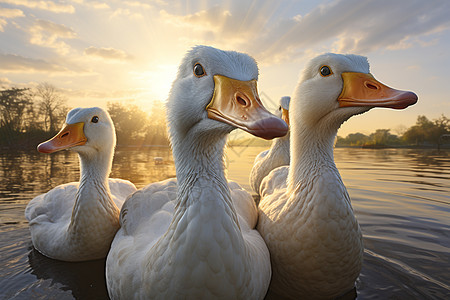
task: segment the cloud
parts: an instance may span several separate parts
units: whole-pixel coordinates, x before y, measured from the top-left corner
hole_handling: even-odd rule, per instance
[[[85,49],[84,52],[85,55],[97,58],[105,59],[106,60],[110,60],[123,61],[132,59],[132,56],[121,50],[110,48],[99,48],[91,46],[91,47]]]
[[[3,32],[4,30],[5,25],[6,27],[7,21],[3,19],[2,19],[0,19],[0,32]]]
[[[218,30],[222,27],[222,24],[227,22],[227,18],[229,18],[232,16],[229,10],[223,10],[220,6],[215,6],[207,10],[202,10],[192,14],[182,15],[175,15],[163,10],[160,11],[160,14],[166,22],[176,26],[181,27],[188,26],[197,30]]]
[[[39,0],[41,1],[31,0],[1,0],[0,2],[9,4],[16,5],[24,6],[30,8],[44,10],[56,13],[73,13],[75,12],[75,8],[71,5],[64,3],[59,3],[51,1],[47,1]]]
[[[136,88],[134,89],[110,90],[102,90],[84,89],[70,90],[70,93],[74,96],[82,98],[96,98],[112,100],[115,99],[130,99],[137,98],[144,94],[148,93],[148,88]]]
[[[86,1],[82,0],[71,0],[71,1],[80,5],[88,6],[91,9],[107,9],[111,7],[105,2],[95,1],[90,0]]]
[[[258,59],[267,61],[275,59],[281,60],[292,59],[292,53],[302,53],[302,49],[317,48],[324,44],[333,45],[328,51],[359,53],[363,54],[383,48],[394,49],[401,49],[408,48],[418,42],[420,37],[450,29],[450,19],[448,15],[450,8],[450,2],[437,0],[425,1],[418,0],[414,1],[406,0],[399,1],[377,0],[366,1],[352,0],[338,0],[324,5],[320,5],[304,16],[299,16],[289,19],[279,20],[269,30],[261,32],[258,39],[249,48],[251,52],[258,53]],[[267,49],[262,52],[257,49]]]
[[[109,9],[110,7],[107,3],[103,2],[92,1],[92,3],[90,0],[90,2],[86,4],[90,7],[88,8],[95,9]]]
[[[5,77],[0,77],[0,87],[2,87],[2,88],[6,86],[7,87],[9,87],[11,85],[12,81]]]
[[[0,8],[0,17],[5,18],[10,18],[23,17],[24,15],[23,11],[22,11],[18,9]]]
[[[18,9],[1,8],[0,6],[0,32],[2,32],[4,31],[4,27],[7,25],[7,21],[5,19],[21,17],[25,16],[24,15],[22,11]]]
[[[122,3],[130,7],[135,7],[145,9],[151,9],[152,7],[153,6],[146,2],[136,1],[123,1]],[[160,4],[164,4],[164,2],[163,1],[159,1],[156,3]]]
[[[132,10],[125,8],[127,9],[121,8],[117,8],[110,17],[111,19],[114,18],[122,16],[125,16],[126,18],[133,19],[142,19],[143,17],[144,16],[140,13],[134,12]]]
[[[61,24],[54,23],[50,21],[42,20],[38,20],[30,27],[29,31],[31,35],[30,42],[32,44],[55,49],[59,53],[63,55],[69,53],[70,47],[64,42],[60,39],[73,39],[77,37],[76,33],[72,29]]]
[[[160,18],[167,24],[174,27],[178,30],[185,30],[190,40],[206,43],[213,43],[219,46],[227,48],[240,48],[250,43],[269,25],[268,18],[273,10],[276,10],[279,5],[278,1],[267,1],[262,5],[253,5],[253,3],[245,1],[234,1],[224,5],[217,5],[204,9],[199,10],[185,15],[178,15],[165,10],[160,10]],[[180,34],[179,39],[184,40],[186,35]]]
[[[7,73],[20,73],[27,72],[25,73],[44,72],[66,72],[67,69],[59,65],[53,64],[43,60],[38,59],[34,59],[12,54],[0,54],[0,72]]]

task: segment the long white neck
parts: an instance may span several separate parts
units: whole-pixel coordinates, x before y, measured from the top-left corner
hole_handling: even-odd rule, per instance
[[[285,136],[278,138],[274,139],[274,140],[269,151],[267,156],[268,158],[266,159],[271,160],[273,156],[274,157],[282,157],[288,159],[290,155],[290,131],[288,131],[288,132]],[[289,160],[285,163],[289,164]]]
[[[182,214],[190,207],[200,202],[206,202],[221,209],[226,208],[226,212],[232,215],[233,221],[237,223],[237,219],[235,211],[231,202],[231,197],[224,171],[224,149],[226,141],[226,133],[218,134],[213,134],[206,132],[191,130],[187,135],[173,143],[173,152],[177,176],[178,188],[178,206],[175,215]],[[202,189],[202,197],[198,197],[197,188]]]
[[[79,153],[80,165],[81,172],[80,179],[80,185],[83,185],[95,182],[97,184],[106,185],[112,165],[112,159],[113,155],[112,150],[108,152],[98,152],[93,155],[84,153]]]
[[[100,218],[105,218],[109,221],[104,226],[111,226],[111,222],[114,223],[116,218],[118,219],[119,210],[112,200],[108,180],[109,174],[111,170],[113,153],[113,150],[93,153],[79,153],[81,171],[79,188],[77,193],[76,200],[72,213],[72,218],[69,231],[75,232],[79,231],[81,227],[86,226],[86,222],[93,213],[101,212],[95,216],[100,223]]]
[[[217,287],[209,283],[214,282],[228,287],[230,291],[221,291],[231,299],[247,289],[246,285],[251,279],[250,268],[249,249],[246,245],[231,198],[227,181],[224,174],[224,167],[223,156],[226,137],[225,133],[213,134],[206,132],[195,132],[191,129],[184,138],[172,137],[172,144],[178,183],[177,203],[171,224],[164,235],[154,246],[154,251],[149,252],[149,261],[155,261],[162,257],[168,259],[168,263],[163,266],[165,274],[178,284],[173,286],[172,293],[180,295],[186,293],[185,286],[193,287],[190,293],[212,297],[217,291]],[[160,277],[152,277],[151,281],[154,286],[161,285]],[[191,272],[185,272],[187,266]]]
[[[291,137],[290,146],[291,160],[288,178],[288,192],[293,192],[299,183],[312,174],[312,170],[316,170],[321,167],[326,167],[337,171],[334,161],[333,152],[333,148],[335,137],[340,124],[330,124],[327,122],[322,122],[315,126],[308,126],[301,123],[301,119],[291,123]]]
[[[226,136],[215,135],[206,134],[202,135],[201,132],[193,132],[187,134],[185,137],[173,143],[173,153],[177,177],[178,185],[182,186],[192,179],[192,177],[197,177],[199,174],[208,173],[212,175],[219,180],[226,183],[224,172],[224,149],[226,140]]]

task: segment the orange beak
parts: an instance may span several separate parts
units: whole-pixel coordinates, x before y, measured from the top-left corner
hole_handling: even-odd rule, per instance
[[[52,153],[57,151],[62,150],[76,146],[82,145],[86,143],[87,139],[84,134],[83,127],[84,129],[84,122],[78,122],[80,123],[67,124],[62,128],[58,134],[49,140],[38,145],[37,150],[42,153]]]
[[[385,85],[378,81],[370,74],[350,72],[342,73],[343,83],[343,88],[338,100],[340,107],[355,107],[359,106],[380,107],[384,107],[396,109],[403,109],[416,103],[418,99],[417,95],[413,92],[396,90]]]
[[[281,118],[289,125],[289,111],[283,108],[281,108],[282,112],[282,114]]]
[[[269,112],[265,109],[260,100],[257,91],[256,80],[246,81],[237,80],[220,75],[214,75],[214,82],[215,84],[214,93],[211,101],[206,108],[209,118],[220,121],[244,130],[258,137],[266,139],[271,139],[286,135],[288,128],[287,124],[282,120]]]

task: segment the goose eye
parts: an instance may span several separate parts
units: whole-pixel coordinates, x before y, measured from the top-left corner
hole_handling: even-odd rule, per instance
[[[280,105],[278,109],[280,112],[282,108]]]
[[[91,122],[94,123],[98,123],[99,119],[98,116],[94,116],[93,118],[92,116]]]
[[[194,66],[193,71],[195,76],[198,77],[202,77],[206,75],[206,73],[203,67],[200,63],[196,63]]]
[[[326,77],[334,73],[332,72],[330,67],[325,65],[320,68],[320,72],[321,76]]]

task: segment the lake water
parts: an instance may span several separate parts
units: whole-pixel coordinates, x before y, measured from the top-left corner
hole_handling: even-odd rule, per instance
[[[336,148],[335,160],[352,199],[352,204],[363,232],[365,247],[363,268],[356,285],[357,299],[450,299],[450,151],[393,149],[379,150]],[[46,258],[33,249],[24,210],[31,199],[57,185],[79,179],[78,157],[73,152],[65,151],[48,155],[35,152],[15,152],[0,152],[0,299],[107,299],[104,275],[104,260],[81,263],[70,263],[57,261]],[[176,176],[170,150],[166,148],[119,149],[116,153],[111,177],[129,179],[139,188],[149,183]],[[255,156],[266,148],[256,147],[228,147],[227,152],[228,178],[236,181],[249,190],[248,176]],[[156,164],[154,157],[163,157],[163,164]]]

